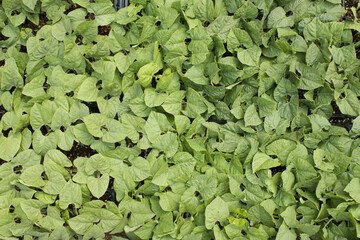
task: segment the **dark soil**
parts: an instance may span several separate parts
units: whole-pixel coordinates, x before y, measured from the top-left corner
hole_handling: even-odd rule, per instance
[[[306,99],[304,96],[304,94],[307,92],[304,90],[298,90],[298,95],[299,99]]]
[[[39,30],[45,25],[46,25],[49,20],[46,16],[46,14],[45,13],[41,13],[39,16],[39,25],[36,25],[30,21],[26,18],[25,22],[20,26],[24,28],[28,28],[32,29],[33,36],[34,35],[36,35]]]
[[[68,14],[70,12],[79,8],[81,8],[81,6],[77,4],[72,4],[70,2],[66,11],[63,13]]]
[[[3,41],[8,39],[8,37],[6,37],[2,34],[0,32],[0,41]]]
[[[359,0],[345,0],[344,2],[344,6],[346,9],[350,9],[352,7],[357,7],[357,6],[359,2]]]
[[[111,26],[107,25],[105,26],[98,26],[98,34],[101,35],[109,35],[109,34],[111,30]]]
[[[81,102],[84,103],[89,109],[90,113],[100,113],[100,111],[98,107],[96,102]]]
[[[4,106],[0,106],[0,119],[1,119],[3,115],[7,112],[3,107]]]
[[[63,151],[64,154],[68,157],[70,161],[74,161],[76,158],[81,157],[89,157],[97,153],[96,151],[90,148],[90,146],[83,145],[80,143],[74,142],[72,149],[69,151]]]
[[[342,115],[341,112],[335,102],[331,102],[334,114],[329,121],[333,125],[345,127],[349,131],[351,128],[354,117],[352,116]],[[76,142],[74,142],[72,149],[68,151],[63,151],[70,160],[73,161],[78,157],[89,157],[97,153],[97,152],[89,147]],[[49,22],[45,13],[40,13],[39,25],[36,25],[27,19],[25,21],[20,27],[32,29],[32,32],[35,36],[41,28]],[[344,6],[347,11],[345,16],[349,19],[360,18],[360,11],[354,16],[351,10],[351,7],[357,7],[359,0],[344,0]],[[109,35],[112,26],[107,25],[98,27],[98,35]],[[104,201],[112,201],[116,202],[116,198],[114,201],[114,196],[110,188],[100,199]],[[128,239],[125,233],[116,233],[118,234],[105,233],[105,240],[111,240],[114,236],[121,237]],[[67,9],[64,13],[66,14],[81,7],[77,4],[72,4],[70,2]],[[92,113],[100,112],[96,104],[96,103],[86,103]],[[273,174],[284,171],[286,167],[281,166],[270,169]],[[360,34],[353,32],[353,37],[354,43],[360,42]],[[0,105],[0,120],[7,111]],[[220,124],[227,124],[223,120],[209,119],[209,121],[216,122]],[[299,91],[299,99],[304,99],[304,95],[305,91]],[[96,17],[92,14],[87,14],[86,19],[93,19]],[[0,41],[9,39],[1,34],[0,34]],[[356,48],[356,52],[359,59],[360,56],[360,48]],[[131,146],[133,143],[128,139],[126,139],[127,145]],[[0,165],[7,162],[1,159],[0,158]],[[259,14],[259,18],[263,17],[261,11]],[[148,154],[147,152],[143,152],[144,156]],[[2,61],[0,61],[0,66],[3,65]],[[224,56],[227,54],[233,55],[230,53],[225,53]],[[19,239],[23,239],[21,236]]]
[[[333,109],[333,114],[342,114],[335,101],[333,101],[332,100],[331,105]]]
[[[343,3],[344,6],[347,11],[346,15],[344,15],[351,19],[354,19],[353,12],[352,14],[351,7],[355,7],[356,8],[359,2],[359,0],[344,0]],[[357,14],[356,18],[360,18],[360,11],[357,11]]]
[[[274,175],[277,173],[282,172],[286,170],[286,167],[284,166],[277,166],[279,167],[275,167],[270,169],[273,176]]]

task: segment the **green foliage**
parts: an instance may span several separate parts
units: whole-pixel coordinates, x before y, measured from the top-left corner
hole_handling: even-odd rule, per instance
[[[334,112],[356,116],[360,115],[360,61],[356,55],[359,45],[352,36],[360,30],[359,23],[338,21],[346,12],[336,0],[131,0],[128,7],[115,11],[110,0],[2,0],[0,9],[0,165],[0,239],[122,239],[171,239],[360,239],[360,117],[355,118],[351,131],[328,122]]]

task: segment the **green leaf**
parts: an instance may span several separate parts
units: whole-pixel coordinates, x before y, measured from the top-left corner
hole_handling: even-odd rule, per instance
[[[259,47],[255,46],[254,46],[247,49],[239,49],[237,52],[237,56],[240,62],[243,64],[250,66],[257,66],[259,65],[259,61],[261,54],[261,50]]]
[[[249,209],[249,220],[253,222],[261,222],[265,225],[269,227],[273,226],[273,219],[272,217],[267,210],[266,207],[264,207],[260,205],[255,205]],[[273,207],[272,205],[271,207]]]
[[[161,215],[160,218],[158,225],[155,227],[154,232],[156,235],[160,236],[164,236],[173,232],[174,231],[176,226],[173,221],[173,214],[170,212],[168,212]]]
[[[313,41],[323,39],[330,39],[331,35],[329,31],[328,26],[320,21],[319,19],[315,17],[311,22],[304,27],[304,36],[307,41]]]
[[[275,7],[270,13],[267,19],[267,27],[270,28],[280,28],[291,27],[294,25],[294,21],[293,16],[286,17],[286,13],[284,9],[281,7]]]
[[[38,200],[32,199],[27,199],[26,201],[22,201],[20,204],[21,209],[22,209],[29,220],[34,221],[38,221],[42,218],[41,209],[46,206],[45,205],[44,203]]]
[[[144,99],[140,98],[135,98],[130,101],[129,106],[132,112],[137,116],[141,117],[145,117],[149,116],[150,112],[152,112],[152,108],[150,108],[147,106],[146,105]]]
[[[84,238],[91,239],[93,238],[98,239],[103,239],[105,238],[105,234],[98,225],[92,225],[86,232],[84,235]]]
[[[295,230],[291,229],[291,231],[285,223],[284,223],[280,226],[279,231],[276,236],[276,240],[296,240],[297,236],[296,235]]]
[[[52,36],[59,41],[64,41],[66,35],[72,32],[72,28],[70,20],[68,17],[62,17],[62,19],[53,25],[51,31],[52,29]]]
[[[207,200],[212,197],[213,197],[216,192],[217,183],[217,179],[216,178],[204,175],[197,175],[189,180],[188,185],[191,186],[195,187],[195,188],[201,195],[203,199]]]
[[[44,171],[44,166],[39,164],[38,164],[36,165],[35,165],[25,169],[22,173],[20,177],[20,181],[25,185],[28,186],[37,187],[41,187],[45,185],[45,181],[42,178],[42,174]]]
[[[360,117],[358,117],[353,121],[353,125],[350,131],[350,135],[353,136],[358,136],[360,133]]]
[[[81,205],[83,200],[82,199],[82,191],[80,185],[73,183],[70,179],[61,190],[59,194],[59,205],[61,209],[67,209],[69,205],[70,204],[74,204],[75,208],[79,208]]]
[[[356,58],[355,48],[351,45],[340,48],[338,48],[334,46],[333,45],[331,51],[335,63],[338,65],[345,63],[345,62],[350,60]]]
[[[36,5],[38,1],[39,0],[22,0],[23,4],[32,10],[34,10]]]
[[[56,110],[52,118],[51,129],[56,130],[61,128],[62,127],[68,128],[71,124],[67,111],[61,108],[60,108]]]
[[[72,129],[74,134],[74,135],[81,143],[86,145],[90,145],[94,140],[93,136],[89,133],[87,129],[85,124],[83,123],[75,125]]]
[[[66,229],[65,227],[61,226],[59,227],[54,229],[50,235],[49,238],[49,240],[53,240],[60,239],[68,240],[70,239],[69,234]]]
[[[94,13],[95,15],[95,21],[96,21],[98,25],[102,25],[102,26],[111,24],[115,19],[115,14],[116,12],[112,5],[106,2],[102,2],[100,3],[94,3],[90,4],[88,8],[87,7],[88,12]]]
[[[108,100],[101,97],[98,97],[96,102],[101,113],[105,115],[110,118],[115,118],[115,114],[116,115],[119,108],[120,108],[120,104],[121,104],[119,99],[115,97],[112,97],[109,99]]]
[[[24,85],[23,77],[20,74],[16,62],[14,58],[10,58],[6,59],[5,64],[1,72],[0,73],[0,86],[1,90],[9,90],[13,87],[22,88]]]
[[[162,133],[165,133],[171,130],[171,126],[165,114],[157,113],[153,111],[154,112],[151,112],[146,122],[145,127],[145,131],[149,140],[149,141],[153,143]]]
[[[177,135],[174,133],[168,132],[168,133],[161,135],[156,138],[153,143],[153,147],[165,153],[166,157],[172,157],[177,152],[179,143],[178,145]]]
[[[73,230],[78,234],[85,234],[90,228],[93,224],[93,223],[98,221],[100,218],[89,213],[85,213],[74,217],[68,220],[68,223],[72,230]]]
[[[231,29],[238,26],[238,20],[234,19],[234,17],[232,16],[218,16],[207,28],[207,33],[211,36],[216,35],[224,42],[226,42],[226,39],[228,34]]]
[[[152,181],[153,184],[160,186],[167,186],[169,185],[168,180],[168,170],[169,172],[168,166],[165,162],[160,168],[154,175]]]
[[[317,62],[321,59],[322,55],[320,50],[315,43],[312,43],[309,47],[306,52],[306,62],[308,65],[312,65]]]
[[[257,110],[256,112],[256,108],[255,104],[253,104],[249,106],[245,112],[244,118],[245,122],[245,126],[256,126],[262,123],[261,119],[260,119]]]
[[[259,152],[254,155],[252,165],[253,173],[257,172],[259,170],[264,169],[268,169],[282,165],[281,164],[281,162],[277,159],[276,158],[274,159],[267,155]]]
[[[237,48],[241,46],[243,46],[246,48],[250,48],[253,46],[253,42],[249,34],[245,31],[239,28],[232,28],[227,37],[227,46],[228,50],[232,52],[233,51]]]
[[[360,193],[358,187],[360,183],[360,179],[358,178],[353,178],[348,184],[344,190],[345,191],[358,203],[360,203]]]
[[[191,81],[197,84],[202,85],[206,85],[209,83],[209,79],[204,76],[204,69],[202,69],[198,64],[197,66],[193,66],[188,70],[184,76],[187,78]]]
[[[10,161],[16,154],[20,148],[21,143],[22,139],[21,133],[17,132],[15,133],[10,133],[8,137],[6,137],[3,135],[0,136],[0,158],[6,161]]]
[[[348,89],[344,91],[344,95],[346,96],[342,97],[342,96],[337,99],[336,98],[336,103],[338,106],[341,112],[341,113],[354,116],[358,116],[360,113],[360,103],[355,93],[352,91]]]
[[[174,119],[175,123],[176,129],[179,135],[181,134],[188,129],[189,129],[190,125],[190,121],[188,117],[181,115],[175,115]]]
[[[189,117],[194,118],[198,116],[198,114],[204,113],[207,109],[207,107],[203,101],[199,93],[194,90],[195,89],[189,88],[188,88],[186,92],[186,98],[187,100],[184,112],[184,114],[188,116]]]
[[[36,104],[31,108],[30,115],[30,123],[33,129],[40,129],[42,126],[50,123],[52,119],[52,113],[47,109],[40,105]]]
[[[257,6],[255,5],[251,2],[245,2],[245,4],[241,5],[240,8],[237,9],[234,15],[237,17],[244,18],[248,19],[255,18],[259,15],[258,14]]]
[[[274,130],[275,130],[279,133],[285,133],[287,128],[289,127],[290,123],[287,119],[281,118],[280,113],[277,111],[276,111],[269,115],[270,116],[265,117],[264,124],[264,128],[266,132],[271,132]]]
[[[221,197],[218,196],[206,207],[205,212],[205,225],[207,229],[212,229],[217,221],[221,222],[229,216],[229,211],[228,207],[226,203]]]
[[[301,75],[300,80],[299,89],[308,90],[312,90],[323,86],[324,85],[324,81],[323,76],[321,76],[318,70],[313,67],[306,66],[305,64],[298,64],[297,69],[297,70]]]
[[[114,56],[114,58],[116,66],[120,73],[125,73],[134,61],[135,59],[132,54],[124,55],[121,51]]]
[[[104,115],[95,113],[93,114],[92,114],[85,116],[83,120],[88,131],[94,136],[100,138],[104,136],[105,127],[102,127],[105,123],[107,119]]]
[[[132,176],[129,172],[125,172],[121,174],[123,175],[117,176],[115,177],[114,184],[114,189],[116,193],[116,198],[118,201],[125,197],[125,195],[129,192],[134,190],[135,188],[135,183]]]
[[[169,113],[175,115],[179,115],[182,109],[182,103],[185,96],[185,92],[183,91],[177,91],[168,95],[162,105],[161,105],[164,110]]]
[[[34,78],[24,86],[22,93],[27,96],[34,97],[38,97],[46,94],[44,90],[43,85],[45,81],[45,77],[43,76],[38,76]]]
[[[100,221],[98,225],[102,230],[104,232],[109,232],[113,230],[114,230],[115,227],[120,224],[122,219],[122,215],[117,211],[115,204],[112,205],[112,206],[108,204],[107,207],[107,209],[102,209],[99,211],[97,211],[95,212],[98,217],[100,217]]]
[[[196,17],[202,21],[206,21],[211,22],[214,20],[215,10],[213,1],[209,0],[198,0],[194,5],[194,12]]]
[[[141,67],[137,73],[138,78],[141,85],[142,86],[145,88],[149,86],[152,83],[154,75],[160,70],[159,66],[156,63],[152,62]]]
[[[156,226],[156,222],[154,221],[150,221],[148,222],[134,232],[140,239],[151,239],[151,238],[153,234],[154,227]]]
[[[50,230],[53,229],[61,228],[63,225],[65,221],[61,218],[59,209],[55,207],[51,206],[48,206],[47,209],[47,215],[44,217],[40,219],[39,224],[43,227]],[[64,239],[66,239],[65,237],[64,235]],[[53,231],[56,232],[56,230]]]
[[[150,207],[144,202],[140,202],[133,200],[132,200],[127,204],[126,208],[131,212],[131,215],[128,223],[130,227],[139,225],[147,222],[151,220],[152,216],[153,218],[155,214],[151,211]]]
[[[85,162],[85,172],[90,175],[97,171],[98,171],[101,173],[109,173],[111,165],[108,159],[108,158],[105,157],[99,154],[96,154],[92,156]]]
[[[160,194],[160,198],[159,203],[162,209],[165,211],[169,212],[178,210],[179,204],[179,195],[172,192],[168,192]]]
[[[332,172],[334,169],[334,164],[326,161],[326,152],[322,149],[316,149],[313,154],[314,161],[316,168],[320,169],[327,172]]]
[[[131,168],[130,169],[130,173],[135,181],[141,181],[151,176],[150,171],[150,166],[149,162],[145,159],[141,157],[138,157],[133,159]]]
[[[88,131],[95,137],[102,138],[103,142],[113,143],[121,141],[125,139],[126,135],[124,132],[124,128],[122,124],[120,122],[113,119],[108,118],[104,115],[96,113],[94,113],[84,117],[83,120]]]
[[[46,171],[47,177],[48,175],[49,180],[45,185],[43,188],[43,191],[49,194],[59,194],[61,190],[64,186],[66,184],[66,180],[64,179],[63,175],[57,172],[53,171]]]
[[[98,92],[99,92],[96,86],[98,80],[96,78],[92,77],[89,77],[85,79],[80,86],[78,91],[76,94],[76,98],[80,100],[91,102],[96,100],[98,96]]]
[[[237,58],[233,57],[227,57],[225,58],[220,58],[218,64],[220,69],[222,73],[222,77],[221,82],[227,86],[232,84],[242,75],[241,73],[239,69],[238,71],[239,66],[239,62]]]
[[[90,191],[94,197],[98,198],[102,197],[105,193],[108,187],[109,183],[109,176],[108,174],[104,174],[100,177],[89,177],[87,181],[87,185]]]
[[[75,31],[75,33],[83,36],[84,44],[91,43],[94,41],[98,33],[97,22],[96,20],[91,20],[87,21],[84,21],[78,25]]]
[[[181,168],[184,174],[187,174],[193,170],[196,164],[196,159],[190,154],[186,152],[178,152],[174,155],[173,159],[174,163],[180,168]]]
[[[284,139],[279,139],[272,142],[268,145],[267,145],[265,149],[265,153],[270,156],[270,155],[274,155],[278,157],[279,160],[283,163],[285,163],[288,158],[290,153],[296,148],[296,143],[290,140]]]
[[[154,90],[151,88],[146,88],[144,92],[145,95],[144,99],[145,103],[148,107],[154,107],[162,105],[165,100],[167,96],[166,94],[162,93],[158,93]]]
[[[331,125],[328,120],[324,117],[320,115],[316,114],[313,114],[309,116],[309,120],[310,120],[312,126],[313,132],[318,132],[324,130],[322,129],[327,130],[329,129]]]

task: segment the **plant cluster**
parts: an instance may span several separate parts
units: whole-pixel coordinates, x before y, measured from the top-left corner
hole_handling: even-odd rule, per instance
[[[115,11],[111,0],[2,0],[0,10],[0,163],[0,239],[143,239],[166,240],[175,239],[258,240],[355,239],[360,237],[360,120],[360,61],[356,55],[359,44],[356,40],[360,25],[357,20],[339,21],[347,13],[340,0],[130,0],[130,6]],[[345,128],[330,121],[334,113],[353,116],[353,122]],[[356,17],[356,6],[350,9]]]

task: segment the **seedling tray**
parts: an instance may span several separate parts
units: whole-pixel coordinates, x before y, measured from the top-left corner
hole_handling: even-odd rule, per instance
[[[353,116],[344,114],[333,114],[329,121],[332,125],[337,126],[343,127],[346,128],[347,131],[350,131],[353,125],[353,122],[356,117],[357,116]]]
[[[114,5],[113,5],[116,11],[117,11],[122,8],[127,7],[129,4],[129,0],[114,0]]]

